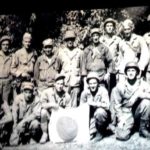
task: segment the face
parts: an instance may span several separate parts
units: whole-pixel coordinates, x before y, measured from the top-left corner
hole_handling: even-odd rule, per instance
[[[68,38],[70,39],[66,39],[66,43],[68,48],[73,48],[74,47],[74,43],[75,39],[73,38]]]
[[[23,39],[23,43],[22,41],[24,48],[28,50],[31,46],[31,39],[30,38],[27,38]]]
[[[55,88],[57,92],[62,92],[64,87],[64,79],[59,79],[61,80],[57,80],[55,83]]]
[[[1,44],[1,50],[4,52],[8,52],[9,48],[9,41],[5,40],[7,41],[3,41]]]
[[[127,69],[127,73],[126,71],[127,77],[130,81],[131,80],[135,79],[137,75],[137,73],[136,69],[132,68]]]
[[[131,26],[130,28],[128,25],[125,25],[123,29],[124,36],[125,38],[129,38],[131,36],[132,32]]]
[[[93,33],[92,36],[92,40],[94,44],[95,42],[95,44],[99,43],[99,39],[100,37],[99,33]]]
[[[43,45],[43,50],[46,55],[46,56],[50,56],[52,54],[53,46],[51,45],[45,45],[44,47]]]
[[[90,79],[88,84],[89,86],[89,88],[91,92],[95,92],[97,90],[98,86],[98,81],[95,79]]]
[[[29,89],[26,89],[22,92],[24,93],[24,97],[26,101],[27,102],[28,102],[32,99],[33,95],[33,91]]]
[[[114,27],[112,22],[108,22],[105,27],[105,29],[106,33],[110,34],[111,33],[114,31]]]

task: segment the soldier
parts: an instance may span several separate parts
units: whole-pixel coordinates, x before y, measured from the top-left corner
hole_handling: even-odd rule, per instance
[[[104,32],[102,36],[100,38],[100,42],[104,44],[104,45],[108,47],[112,55],[113,60],[112,73],[110,75],[110,80],[108,85],[109,91],[110,94],[112,89],[116,84],[116,76],[118,71],[119,59],[119,43],[121,40],[121,38],[120,37],[116,35],[117,26],[116,20],[112,19],[113,18],[109,18],[104,21],[103,29],[104,28],[103,32]]]
[[[15,79],[16,84],[15,85],[17,86],[15,90],[14,91],[14,96],[18,93],[20,93],[20,89],[21,83],[23,80],[31,80],[31,77],[33,77],[34,67],[35,62],[36,60],[37,54],[35,50],[31,48],[32,41],[32,37],[30,33],[26,32],[25,34],[24,32],[23,38],[23,42],[22,40],[23,47],[15,52],[14,56],[13,57],[13,61],[11,67],[11,72]]]
[[[9,106],[7,102],[8,101],[0,101],[0,142],[1,140],[0,145],[2,144],[2,146],[9,145],[9,142],[10,134],[12,130],[12,125],[13,121],[12,123],[13,120],[11,111]]]
[[[84,52],[85,62],[85,66],[87,74],[92,71],[94,71],[98,73],[100,80],[106,84],[110,76],[110,74],[112,71],[112,56],[109,50],[104,44],[100,42],[99,37],[100,39],[100,32],[98,28],[94,28],[92,29],[91,30],[91,34],[92,44],[85,48]]]
[[[148,66],[147,66],[145,71],[146,71],[145,77],[147,82],[150,84],[150,60],[149,58]],[[143,36],[147,44],[149,51],[150,53],[150,32],[148,32],[143,35],[145,36]]]
[[[83,55],[83,51],[74,45],[75,40],[76,36],[73,30],[67,30],[64,36],[65,43],[66,45],[64,48],[60,49],[59,48],[58,57],[57,55],[61,68],[60,73],[65,75],[65,85],[68,90],[68,93],[71,95],[72,103],[71,105],[74,107],[77,107],[79,102],[80,93],[81,87],[81,79],[85,74],[85,63]]]
[[[58,109],[60,107],[64,108],[66,107],[70,107],[71,105],[71,99],[70,95],[66,92],[65,93],[64,86],[64,82],[65,76],[60,74],[57,74],[55,78],[55,84],[54,88],[49,88],[43,91],[41,98],[42,103],[41,120],[41,125],[43,133],[42,137],[40,141],[40,143],[45,143],[48,139],[48,133],[47,135],[48,129],[48,120],[50,120],[50,114],[52,111],[52,109]]]
[[[35,143],[35,142],[40,140],[41,133],[40,126],[40,120],[41,107],[39,99],[39,97],[34,95],[33,93],[34,91],[34,84],[30,82],[23,82],[22,85],[22,93],[21,93],[15,97],[14,102],[12,108],[12,113],[14,122],[13,127],[13,132],[10,139],[10,144],[13,145],[17,145],[21,143],[24,144],[30,140],[30,143]]]
[[[56,58],[57,60],[53,47],[53,43],[52,39],[48,38],[43,41],[43,51],[44,53],[37,59],[34,69],[34,75],[37,83],[38,89],[38,90],[43,91],[43,90],[54,86],[54,82],[56,74],[58,73],[59,67],[57,64]]]
[[[126,63],[127,63],[134,60],[135,61],[137,62],[140,68],[140,72],[141,71],[139,75],[140,76],[142,75],[143,77],[143,73],[149,61],[150,56],[147,45],[143,37],[134,33],[133,32],[134,28],[134,24],[132,20],[128,19],[126,19],[122,24],[123,29],[122,30],[122,40],[119,44],[119,50],[121,53],[121,61],[119,67],[119,73],[123,75],[124,75],[124,71],[124,70]],[[124,76],[123,77],[122,79],[124,80]]]
[[[1,49],[0,54],[0,65],[1,63],[0,70],[0,101],[7,101],[8,104],[10,104],[9,97],[10,99],[11,89],[11,85],[12,77],[10,71],[10,67],[12,63],[12,55],[10,53],[10,49],[11,39],[10,37],[5,35],[6,36],[2,36],[0,40]]]
[[[115,105],[114,106],[116,112],[117,120],[117,125],[115,133],[116,134],[116,138],[120,140],[127,140],[129,139],[131,135],[131,131],[133,131],[134,123],[136,124],[134,125],[139,125],[139,132],[140,136],[147,138],[150,138],[150,134],[148,130],[150,114],[150,87],[144,80],[137,78],[138,74],[140,73],[140,69],[137,64],[136,62],[128,62],[125,67],[126,80],[123,82],[125,83],[119,82],[112,93],[114,94]]]
[[[89,88],[84,90],[81,95],[81,100],[80,98],[81,105],[84,103],[88,103],[90,107],[90,133],[91,139],[93,142],[100,141],[103,137],[107,127],[109,120],[109,99],[108,92],[104,86],[100,85],[99,84],[99,77],[97,72],[90,72],[87,77],[87,81]]]

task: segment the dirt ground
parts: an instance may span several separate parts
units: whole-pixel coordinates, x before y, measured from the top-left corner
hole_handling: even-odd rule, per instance
[[[114,135],[107,137],[106,137],[102,140],[99,142],[95,143],[91,143],[91,142],[83,144],[75,143],[60,143],[54,144],[50,142],[45,143],[47,144],[40,145],[42,144],[27,145],[15,147],[4,147],[4,149],[2,150],[101,150],[99,149],[104,150],[150,150],[150,139],[146,139],[141,137],[140,138],[138,133],[136,133],[129,139],[131,140],[125,141],[120,141],[116,140]]]

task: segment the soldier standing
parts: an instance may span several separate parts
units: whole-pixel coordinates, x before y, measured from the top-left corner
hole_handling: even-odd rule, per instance
[[[38,88],[39,91],[43,91],[43,90],[54,86],[54,82],[56,74],[58,73],[59,67],[57,63],[57,59],[56,55],[54,51],[53,44],[53,40],[49,38],[43,41],[43,54],[37,59],[34,69],[34,75]]]
[[[116,85],[116,79],[118,71],[119,59],[119,43],[121,40],[121,38],[115,34],[118,34],[116,33],[117,28],[117,24],[116,20],[112,19],[113,18],[109,18],[105,20],[104,23],[103,27],[104,31],[103,30],[104,34],[100,37],[100,42],[104,44],[104,45],[108,47],[112,55],[113,60],[112,71],[110,75],[110,80],[108,84],[109,93],[111,93],[112,88]]]
[[[71,96],[72,102],[71,106],[72,105],[73,107],[77,107],[79,102],[80,93],[81,87],[81,79],[85,74],[85,63],[83,53],[83,51],[74,45],[75,40],[76,36],[73,30],[67,30],[64,36],[65,43],[66,45],[64,48],[60,49],[59,50],[58,54],[57,58],[58,57],[61,68],[61,69],[60,73],[65,75],[65,85],[68,90],[68,92]]]
[[[12,63],[12,55],[10,53],[10,49],[11,39],[10,37],[5,35],[6,36],[2,36],[0,40],[1,49],[0,54],[0,65],[1,63],[0,70],[0,101],[7,101],[8,104],[10,104],[9,97],[10,99],[11,89],[11,84],[12,78],[10,70],[10,67]]]
[[[143,37],[134,33],[133,32],[134,28],[134,24],[132,20],[128,19],[126,19],[122,24],[123,27],[122,32],[122,40],[119,44],[119,50],[121,54],[121,61],[119,67],[119,73],[123,75],[122,81],[123,79],[124,81],[124,70],[125,66],[128,62],[133,61],[137,62],[140,68],[140,72],[141,71],[139,75],[140,76],[142,75],[143,77],[143,73],[145,69],[145,68],[148,64],[150,56],[148,48],[146,43]]]
[[[81,97],[80,101],[81,105],[84,103],[88,103],[90,107],[90,132],[91,140],[94,142],[100,141],[103,137],[107,127],[109,120],[109,99],[108,92],[104,86],[100,85],[99,84],[99,77],[97,72],[90,72],[87,77],[87,81],[89,88],[84,90],[81,95]]]
[[[110,74],[112,71],[112,65],[113,59],[112,61],[112,56],[109,50],[104,44],[100,42],[99,37],[100,39],[100,32],[98,28],[95,28],[91,29],[91,36],[92,42],[89,46],[85,48],[84,52],[85,62],[86,73],[88,74],[89,72],[94,71],[98,73],[100,81],[101,81],[107,85],[106,83],[107,83],[110,76]],[[86,83],[85,84],[86,86]]]
[[[15,79],[16,85],[15,83],[16,86],[14,90],[14,96],[18,93],[20,93],[21,82],[27,80],[31,80],[32,76],[33,78],[34,69],[34,65],[36,60],[37,54],[35,50],[31,48],[32,38],[31,34],[27,32],[25,33],[24,33],[22,42],[23,46],[22,48],[16,51],[13,57],[13,61],[11,67],[11,72]]]
[[[123,84],[121,83],[123,82],[118,82],[117,86],[114,88],[113,95],[115,102],[114,108],[115,108],[117,119],[117,125],[115,133],[116,134],[116,138],[120,140],[127,140],[130,138],[132,129],[133,129],[134,125],[139,125],[139,132],[140,136],[147,138],[150,138],[150,134],[148,130],[150,114],[150,86],[146,82],[141,79],[137,78],[137,77],[140,72],[140,70],[136,62],[128,62],[125,67],[125,71],[124,71],[127,77]]]

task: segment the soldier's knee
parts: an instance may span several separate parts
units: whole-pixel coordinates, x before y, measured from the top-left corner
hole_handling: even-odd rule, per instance
[[[36,129],[40,127],[40,124],[38,120],[34,120],[30,123],[30,127],[28,128],[32,129]]]
[[[107,118],[107,114],[106,110],[102,108],[99,108],[95,111],[94,116],[96,119],[96,120],[101,121],[105,121]]]
[[[141,104],[140,108],[141,106],[141,110],[149,109],[148,110],[150,109],[150,101],[148,99],[144,99],[142,100],[140,106]]]
[[[116,133],[116,139],[118,140],[125,141],[129,140],[130,136],[130,131],[128,130],[125,131],[124,129],[124,131],[119,129],[118,131],[117,129],[115,135]]]

